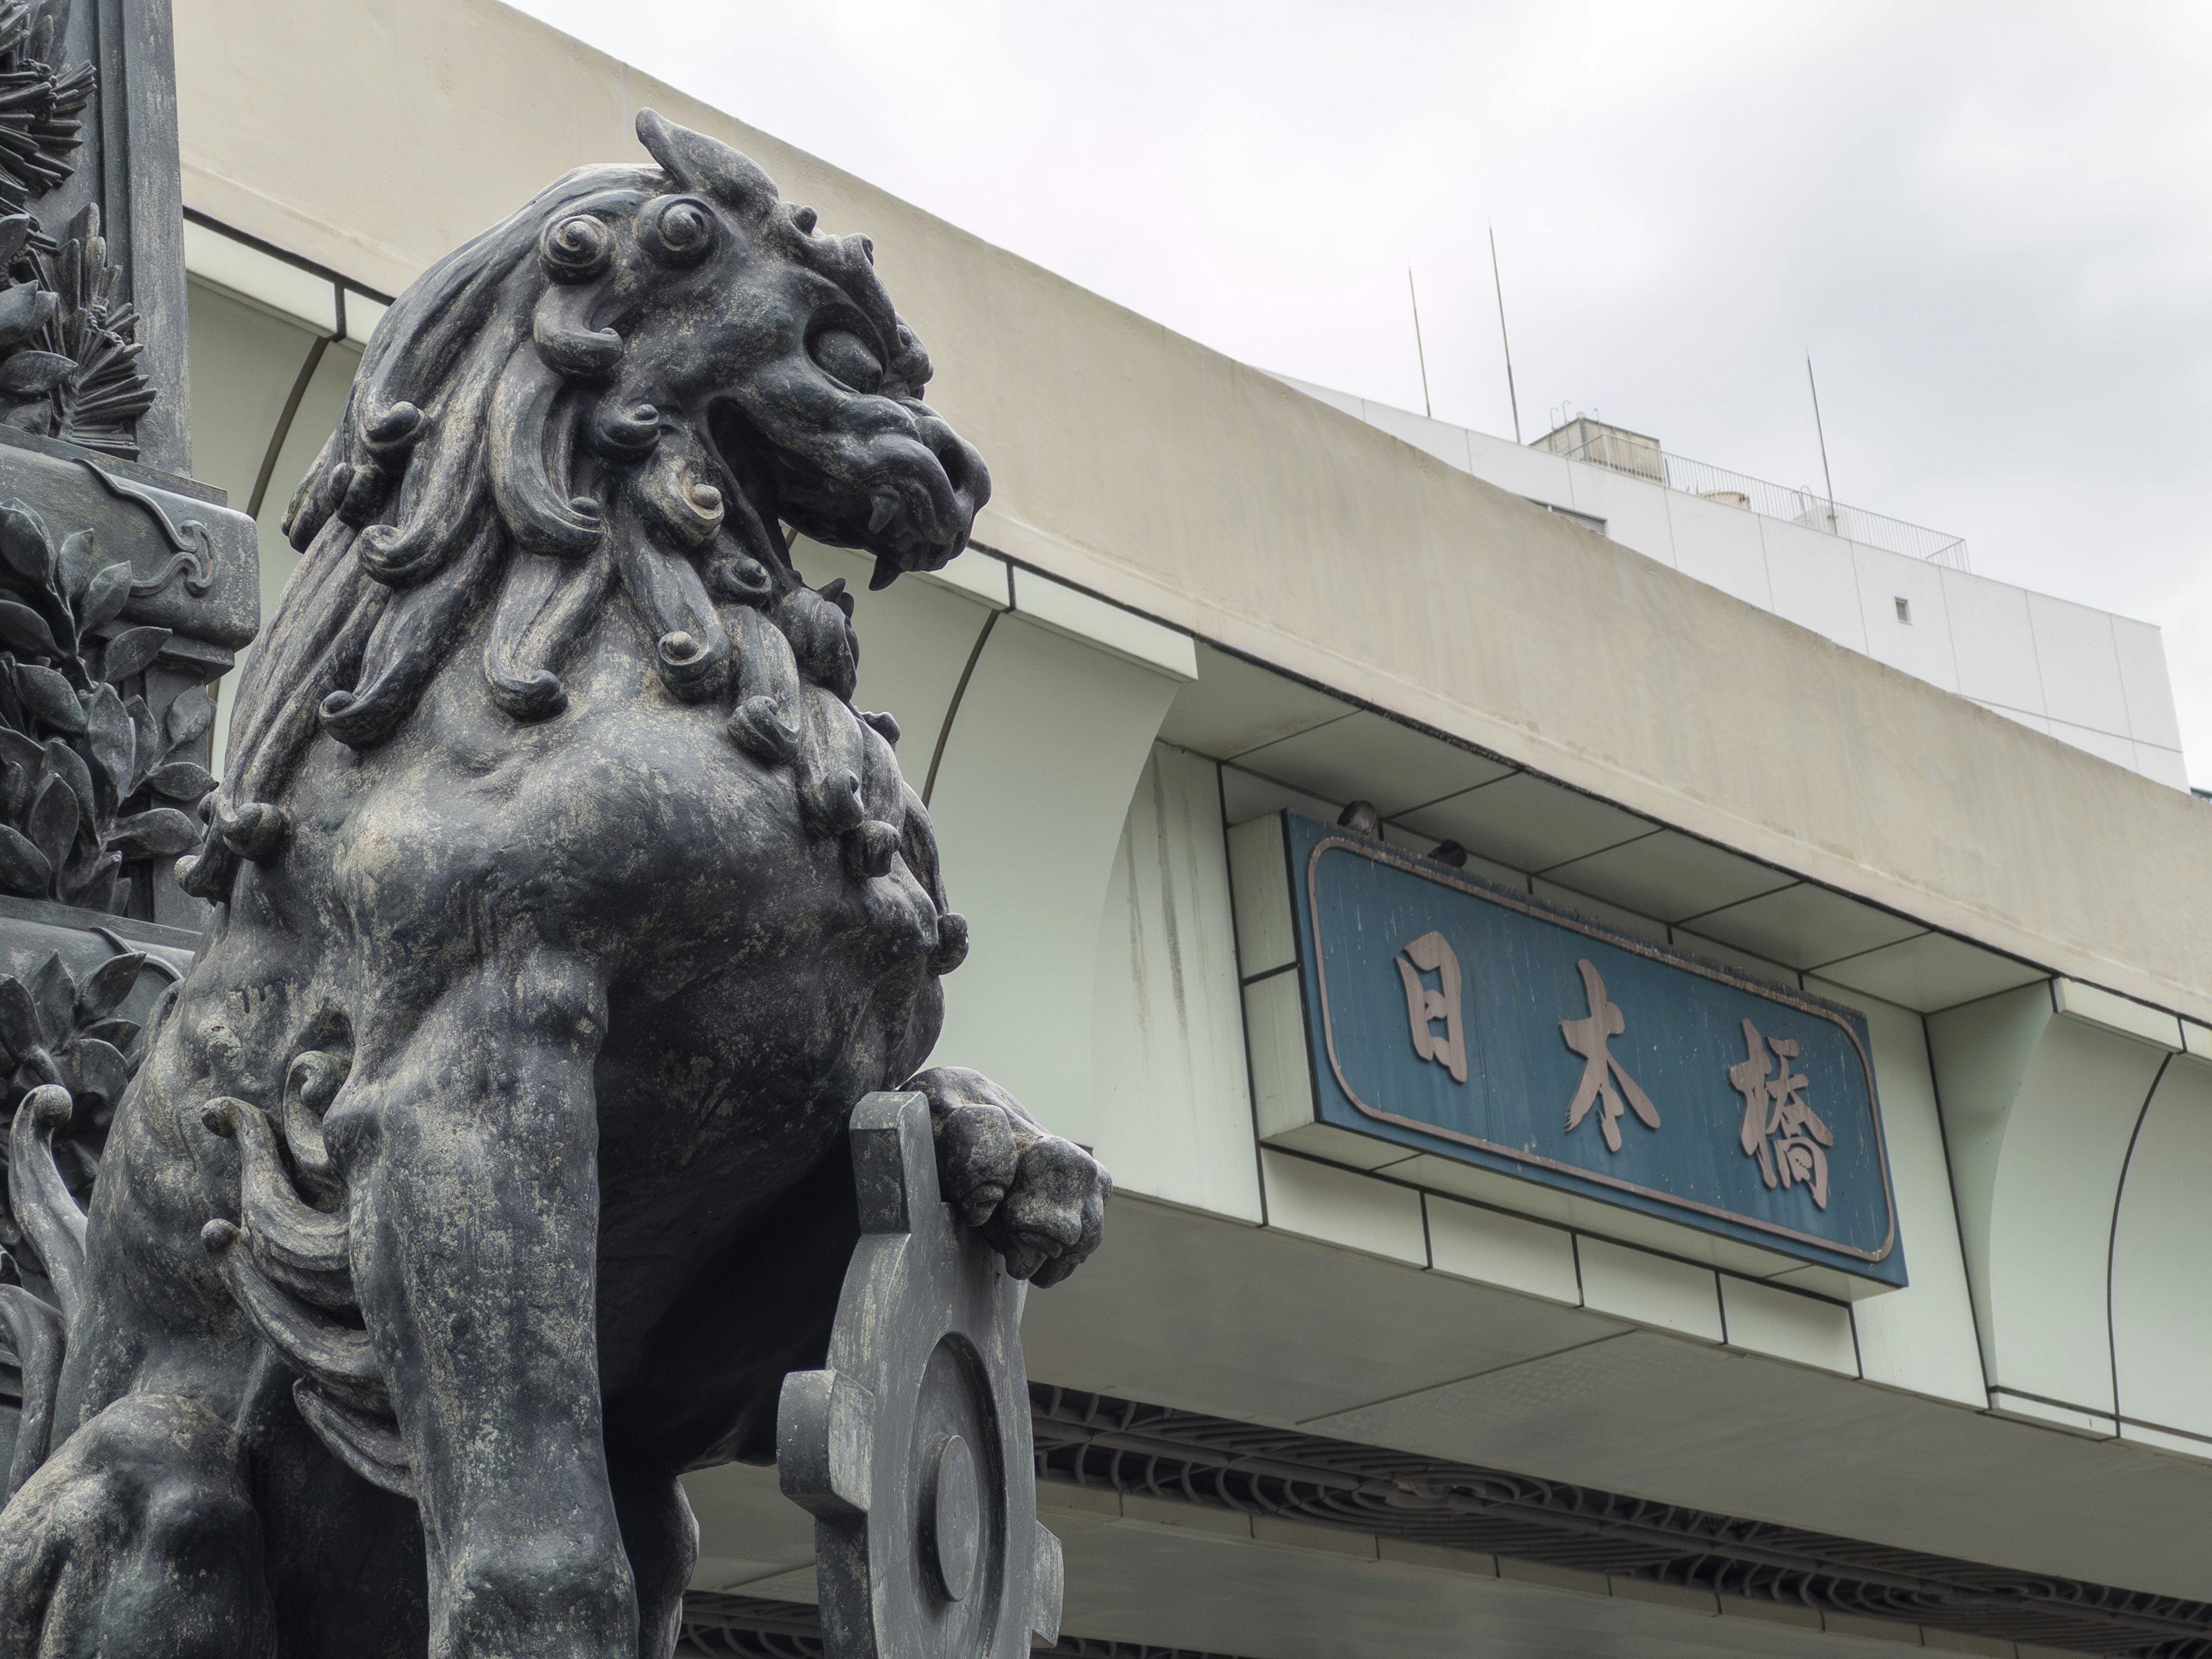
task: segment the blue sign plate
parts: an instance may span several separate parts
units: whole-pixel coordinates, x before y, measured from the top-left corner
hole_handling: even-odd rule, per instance
[[[1665,949],[1362,837],[1286,812],[1285,827],[1319,1119],[1335,1126],[1625,1206],[1893,1285],[1906,1283],[1864,1018],[1857,1012]]]

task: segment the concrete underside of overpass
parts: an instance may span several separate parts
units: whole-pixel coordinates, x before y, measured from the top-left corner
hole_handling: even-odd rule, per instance
[[[1686,1340],[1444,1275],[1134,1199],[1115,1203],[1111,1249],[1066,1285],[1030,1297],[1024,1340],[1034,1376],[1065,1386],[1244,1418],[1452,1462],[1485,1465],[2002,1569],[2212,1600],[2212,1573],[2178,1515],[2212,1511],[2212,1468],[1884,1389],[1720,1346]],[[1709,1593],[1297,1522],[1278,1525],[1186,1503],[1048,1483],[1040,1513],[1066,1544],[1069,1588],[1064,1627],[1074,1635],[1270,1659],[1486,1650],[1536,1656],[1638,1652],[1848,1653],[1910,1644],[2010,1655],[2011,1640]],[[813,1599],[811,1519],[781,1497],[772,1471],[731,1467],[688,1477],[702,1528],[698,1589],[796,1601]]]

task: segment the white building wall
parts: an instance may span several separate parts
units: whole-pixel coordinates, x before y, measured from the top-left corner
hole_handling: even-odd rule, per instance
[[[1604,520],[1607,538],[1891,666],[1971,699],[2003,716],[2178,789],[2188,787],[2161,638],[2156,627],[1716,501],[1328,388],[1279,379],[1461,470],[1535,501]]]
[[[2203,1171],[2212,1165],[2212,1059],[2185,1054],[2171,1060],[2147,1103],[2125,1164],[2112,1248],[2111,1313],[2117,1401],[2122,1437],[2203,1456],[2212,1451],[2212,1402],[2203,1383],[2212,1370],[2212,1323],[2189,1315],[2196,1273],[2212,1246],[2212,1211],[2202,1200]]]

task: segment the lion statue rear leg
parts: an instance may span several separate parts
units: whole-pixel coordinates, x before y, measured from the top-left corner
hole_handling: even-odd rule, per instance
[[[246,1447],[232,1428],[197,1403],[178,1396],[126,1395],[77,1431],[19,1492],[0,1518],[0,1659],[262,1659],[274,1652],[273,1612],[263,1574],[263,1538],[246,1474]]]

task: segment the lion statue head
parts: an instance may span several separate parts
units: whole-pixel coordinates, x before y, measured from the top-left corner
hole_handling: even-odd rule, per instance
[[[766,173],[735,149],[644,111],[636,131],[657,166],[583,167],[436,264],[397,301],[375,330],[336,429],[293,498],[285,530],[305,556],[253,655],[232,721],[230,779],[208,802],[203,846],[178,868],[188,891],[220,897],[241,858],[265,858],[283,841],[283,785],[318,734],[364,750],[392,735],[465,640],[484,638],[482,667],[492,699],[515,720],[543,720],[566,707],[562,661],[611,600],[633,606],[656,641],[658,678],[679,699],[745,698],[747,629],[725,625],[734,605],[772,622],[809,679],[851,691],[850,599],[836,583],[816,593],[793,572],[781,526],[876,556],[875,587],[908,570],[939,568],[961,551],[991,486],[981,458],[921,399],[931,362],[878,279],[869,238],[820,234],[813,210],[786,204]],[[796,734],[772,706],[732,721],[734,738],[763,753],[788,751]]]

